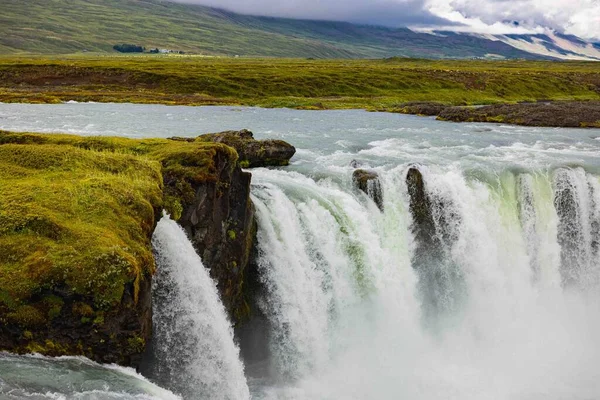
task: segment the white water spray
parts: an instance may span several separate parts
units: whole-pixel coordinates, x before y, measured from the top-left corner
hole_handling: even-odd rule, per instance
[[[244,374],[244,369],[239,357],[239,351],[234,342],[232,328],[218,294],[216,285],[209,275],[182,228],[165,215],[159,222],[154,234],[152,242],[155,249],[158,268],[153,281],[153,342],[154,358],[152,376],[159,382],[188,399],[245,400],[250,398],[249,391]]]
[[[273,325],[272,349],[278,370],[292,373],[277,375],[278,385],[269,384],[257,391],[256,398],[333,399],[385,399],[408,398],[431,399],[585,399],[600,396],[600,374],[595,366],[600,353],[596,341],[600,334],[600,300],[598,295],[577,290],[563,291],[559,215],[556,208],[554,175],[543,172],[513,173],[467,178],[460,169],[422,168],[427,189],[440,208],[433,210],[436,225],[445,224],[443,262],[460,269],[465,299],[438,317],[438,324],[424,326],[422,316],[424,300],[420,296],[419,275],[411,265],[417,239],[410,234],[411,219],[405,185],[406,166],[380,172],[384,195],[383,214],[348,182],[336,184],[327,179],[318,182],[294,172],[255,170],[253,195],[259,223],[260,274],[267,290],[261,306]],[[575,204],[585,204],[587,218],[572,222],[589,237],[594,238],[595,193],[592,189],[577,192]],[[600,269],[597,252],[592,238],[584,243],[586,266],[593,271]],[[582,173],[587,188],[597,185],[597,178]]]

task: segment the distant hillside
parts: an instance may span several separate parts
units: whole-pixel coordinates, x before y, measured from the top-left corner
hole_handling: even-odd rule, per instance
[[[414,32],[408,29],[395,29],[338,22],[310,21],[248,16],[206,7],[174,3],[161,0],[0,0],[0,54],[28,53],[61,54],[80,52],[114,52],[113,46],[122,43],[133,44],[151,48],[167,49],[205,55],[336,58],[381,58],[394,56],[432,58],[516,58],[535,59],[554,58],[555,54],[531,51],[523,44],[519,49],[507,40],[457,34],[437,35]]]

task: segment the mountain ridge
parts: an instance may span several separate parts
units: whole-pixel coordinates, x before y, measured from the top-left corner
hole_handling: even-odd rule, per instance
[[[43,54],[67,54],[81,52],[111,53],[115,44],[130,43],[142,46],[212,56],[282,57],[301,58],[374,58],[402,57],[442,59],[450,58],[461,59],[475,58],[484,59],[560,59],[570,52],[564,49],[543,51],[537,46],[526,44],[531,39],[460,34],[439,35],[414,31],[407,28],[394,28],[330,21],[305,20],[236,14],[222,9],[158,0],[0,0],[3,11],[0,15],[0,54],[36,53]],[[577,59],[596,58],[572,56]]]

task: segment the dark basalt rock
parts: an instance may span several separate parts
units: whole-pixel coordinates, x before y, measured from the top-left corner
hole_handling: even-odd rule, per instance
[[[217,182],[206,182],[195,186],[196,195],[192,203],[185,205],[179,223],[186,231],[206,267],[210,269],[211,276],[215,279],[225,306],[235,323],[241,321],[248,317],[250,311],[248,303],[244,296],[244,286],[251,253],[256,233],[256,223],[254,215],[254,207],[250,199],[250,190],[251,174],[243,171],[231,158],[217,154],[215,161],[218,177]]]
[[[353,176],[353,180],[357,188],[367,194],[375,203],[379,209],[383,211],[383,193],[381,185],[378,174],[374,171],[370,171],[359,169],[354,171]]]
[[[413,218],[413,232],[418,242],[435,250],[443,243],[450,245],[457,240],[458,233],[455,231],[455,227],[460,223],[460,216],[454,204],[449,200],[430,195],[427,191],[423,176],[417,167],[412,167],[408,170],[406,180],[410,201],[410,211]]]
[[[244,168],[249,168],[275,166],[286,166],[294,155],[296,151],[295,147],[284,141],[278,140],[255,140],[251,131],[247,130],[239,131],[227,131],[211,134],[201,135],[197,140],[222,143],[234,148],[238,152],[240,165]]]
[[[452,261],[451,254],[451,247],[457,236],[448,220],[455,220],[459,218],[452,205],[432,196],[428,192],[421,172],[415,166],[408,170],[406,180],[410,201],[410,211],[413,217],[412,230],[415,240],[415,248],[411,263],[418,274],[420,295],[423,301],[424,315],[427,323],[437,324],[438,316],[457,311],[465,295],[464,278],[459,266]]]
[[[125,365],[136,368],[140,366],[145,346],[149,342],[152,330],[151,287],[151,279],[147,278],[140,283],[137,301],[134,300],[134,285],[129,285],[124,292],[122,300],[118,307],[114,307],[106,311],[98,312],[88,305],[89,299],[74,294],[67,288],[57,287],[38,294],[32,301],[52,298],[61,300],[60,312],[51,322],[30,326],[25,331],[17,325],[6,323],[0,323],[0,349],[18,353],[39,353],[50,356],[62,356],[66,354],[82,355],[100,363],[111,363]]]
[[[421,173],[416,167],[412,167],[408,171],[406,180],[410,199],[410,209],[413,219],[413,232],[417,241],[425,246],[430,246],[434,244],[435,238],[435,223],[433,218],[431,201],[425,190],[425,186],[423,177]]]

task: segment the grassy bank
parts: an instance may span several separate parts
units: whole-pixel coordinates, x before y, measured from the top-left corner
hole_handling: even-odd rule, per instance
[[[134,282],[153,272],[153,259],[149,244],[155,221],[155,210],[186,196],[185,182],[216,181],[213,159],[217,151],[224,151],[235,161],[237,156],[233,150],[225,145],[207,142],[190,142],[159,139],[135,140],[130,139],[8,133],[0,131],[0,188],[3,195],[0,199],[0,292],[0,306],[7,297],[16,303],[35,294],[46,284],[55,281],[58,276],[79,294],[92,297],[97,307],[110,306],[121,300],[124,282]],[[122,261],[124,269],[105,272],[120,274],[114,287],[98,268],[97,260],[112,257]],[[14,268],[37,266],[31,280],[10,281]],[[169,175],[181,181],[180,192],[163,191],[163,175]],[[92,283],[87,279],[94,276],[87,267],[93,268],[98,274],[98,282]]]
[[[181,211],[181,204],[194,194],[191,184],[218,181],[214,161],[218,152],[234,167],[238,156],[233,149],[219,143],[177,141],[160,139],[145,140],[9,133],[0,132],[0,263],[0,350],[43,353],[52,355],[79,354],[107,362],[131,363],[130,357],[139,357],[149,334],[149,282],[155,268],[150,239],[161,210],[165,207],[175,218]],[[169,185],[162,185],[167,176]]]
[[[331,60],[206,58],[186,56],[74,56],[59,58],[23,57],[0,57],[0,102],[21,102],[54,103],[71,100],[82,101],[150,103],[196,105],[241,105],[319,109],[360,108],[387,111],[403,111],[403,103],[417,101],[433,101],[453,105],[489,104],[544,100],[600,100],[600,70],[597,63],[579,62],[512,61],[440,61],[405,59],[373,60]]]

